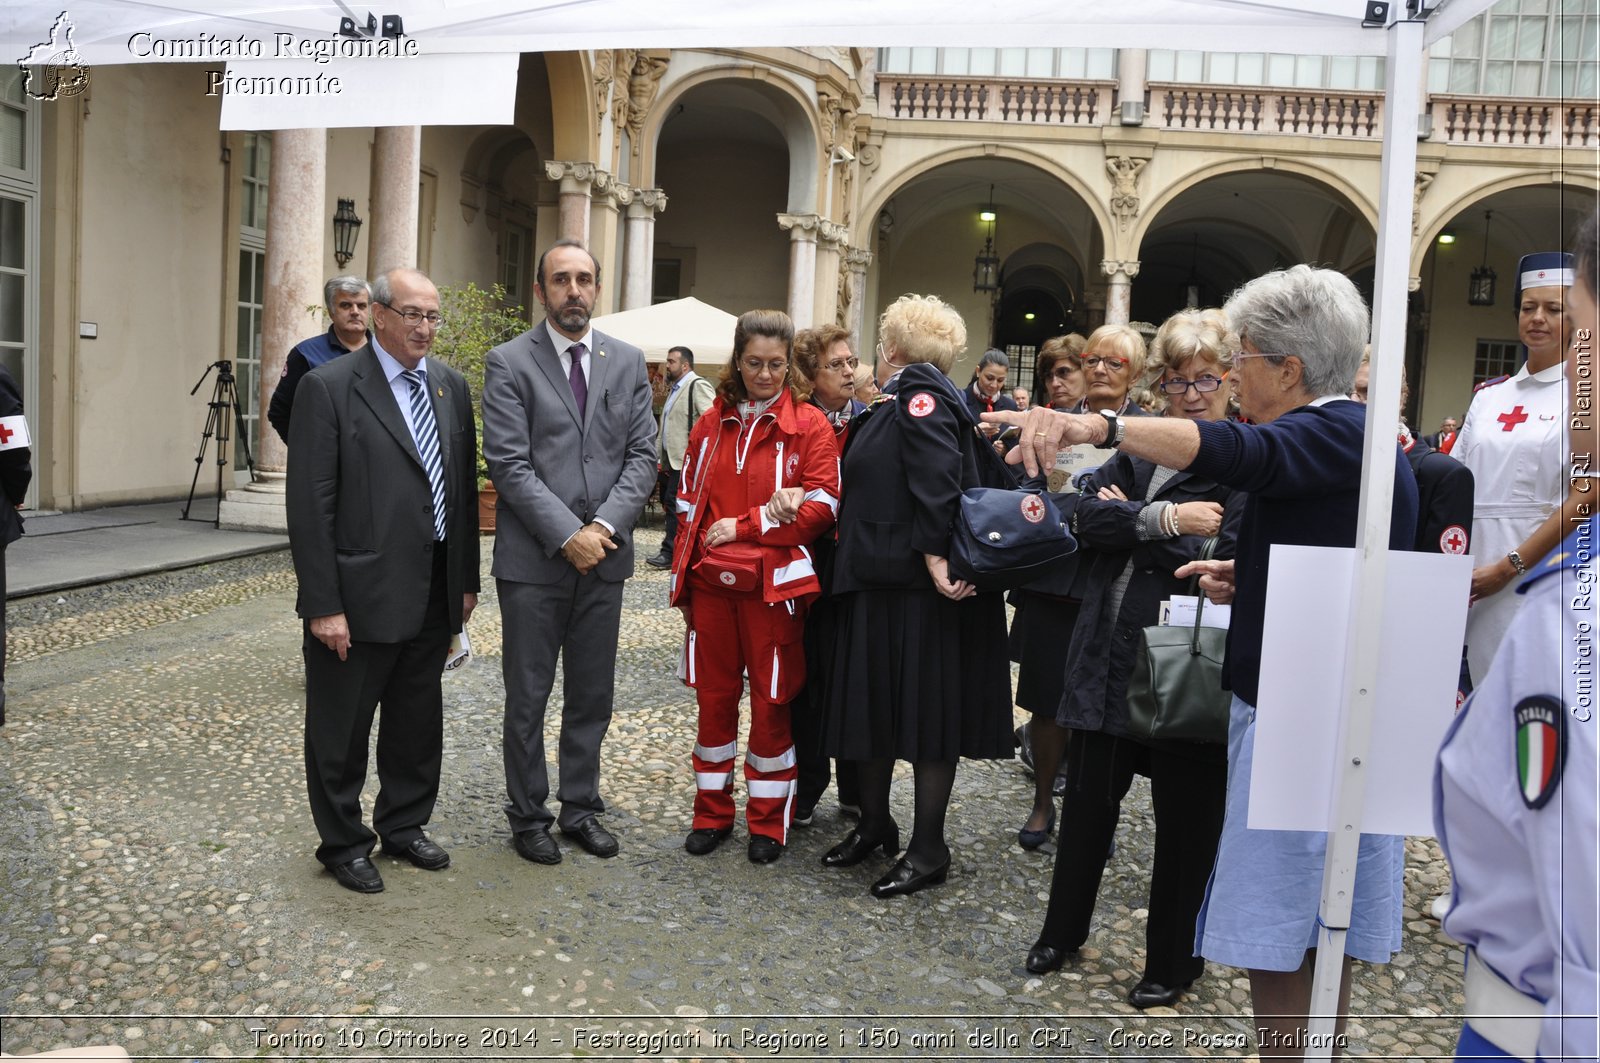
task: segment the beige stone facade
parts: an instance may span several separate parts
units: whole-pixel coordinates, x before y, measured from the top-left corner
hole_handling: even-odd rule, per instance
[[[36,505],[63,510],[187,493],[211,385],[188,392],[215,359],[235,360],[253,444],[268,466],[281,467],[281,451],[258,415],[293,336],[326,327],[304,309],[319,302],[323,277],[413,261],[442,284],[504,282],[529,306],[537,251],[561,235],[586,239],[604,268],[601,313],[688,294],[733,313],[761,305],[786,308],[802,323],[840,320],[870,358],[878,309],[904,291],[938,293],[966,316],[971,340],[958,379],[990,344],[1012,349],[1025,380],[1032,351],[1048,335],[1126,318],[1156,322],[1196,295],[1214,306],[1237,284],[1272,267],[1307,261],[1339,269],[1371,288],[1380,168],[1381,92],[1146,81],[1143,53],[1121,53],[1117,78],[883,74],[871,49],[632,50],[523,56],[514,127],[339,128],[305,135],[218,133],[218,99],[204,96],[199,65],[97,67],[84,94],[51,102],[22,100],[31,155],[0,175],[0,195],[21,203],[26,223],[24,341],[7,353],[24,377],[37,443]],[[1600,106],[1595,100],[1431,95],[1420,128],[1408,343],[1414,422],[1426,432],[1467,406],[1485,342],[1515,340],[1512,279],[1519,254],[1559,247],[1599,192]],[[338,199],[353,199],[364,222],[351,264],[336,264],[331,221]],[[973,291],[973,261],[992,229],[978,215],[992,203],[1001,284],[995,293]],[[1499,273],[1495,306],[1469,307],[1467,277],[1484,260]],[[287,176],[312,156],[320,161],[321,191]],[[215,481],[210,451],[199,474],[202,493]],[[712,365],[726,352],[698,351]]]

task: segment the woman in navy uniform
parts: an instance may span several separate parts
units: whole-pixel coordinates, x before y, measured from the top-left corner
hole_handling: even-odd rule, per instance
[[[838,611],[825,729],[827,752],[857,762],[862,816],[860,826],[822,858],[826,866],[856,865],[881,847],[888,856],[898,851],[899,832],[888,807],[894,760],[911,761],[916,786],[913,834],[903,857],[871,888],[878,898],[907,894],[945,881],[951,863],[943,825],[959,757],[1006,758],[1012,755],[1010,682],[1003,598],[950,577],[947,561],[950,533],[962,489],[1010,483],[1010,475],[978,432],[961,390],[945,375],[967,339],[959,314],[936,297],[907,295],[893,303],[880,318],[880,358],[900,369],[885,385],[886,398],[859,419],[851,432],[842,465],[840,530],[832,580]]]

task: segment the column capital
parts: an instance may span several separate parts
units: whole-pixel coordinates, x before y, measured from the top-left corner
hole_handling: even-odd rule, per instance
[[[848,230],[843,224],[820,218],[817,229],[817,238],[820,246],[825,249],[832,250],[839,250],[848,243]]]
[[[547,179],[561,182],[561,192],[589,194],[591,189],[595,192],[605,192],[613,186],[614,180],[610,173],[599,168],[597,164],[585,161],[545,161],[544,168]]]
[[[820,225],[826,220],[816,213],[796,214],[780,213],[776,216],[780,228],[790,233],[792,242],[816,242]]]
[[[654,188],[650,189],[632,189],[631,200],[628,204],[628,218],[652,218],[666,209],[667,197],[663,189]]]
[[[1101,269],[1104,275],[1115,280],[1119,274],[1130,280],[1138,276],[1142,262],[1136,260],[1102,260]]]
[[[844,253],[844,265],[851,273],[864,274],[873,260],[873,254],[868,250],[857,248],[847,248]]]

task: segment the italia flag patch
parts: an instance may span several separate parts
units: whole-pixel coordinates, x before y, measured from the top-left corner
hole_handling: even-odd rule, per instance
[[[0,451],[31,446],[31,439],[26,420],[22,414],[0,417]]]
[[[1563,769],[1566,750],[1566,715],[1559,701],[1549,695],[1535,695],[1522,700],[1514,707],[1518,779],[1522,798],[1529,809],[1538,810],[1546,805],[1557,789]]]

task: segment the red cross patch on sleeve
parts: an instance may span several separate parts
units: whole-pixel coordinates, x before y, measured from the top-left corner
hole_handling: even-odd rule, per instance
[[[907,410],[912,416],[920,418],[928,416],[937,408],[937,402],[931,394],[926,392],[919,392],[911,398],[907,404]]]
[[[1465,529],[1460,525],[1449,525],[1441,534],[1439,541],[1439,551],[1444,554],[1457,555],[1463,555],[1467,553],[1469,537]]]

